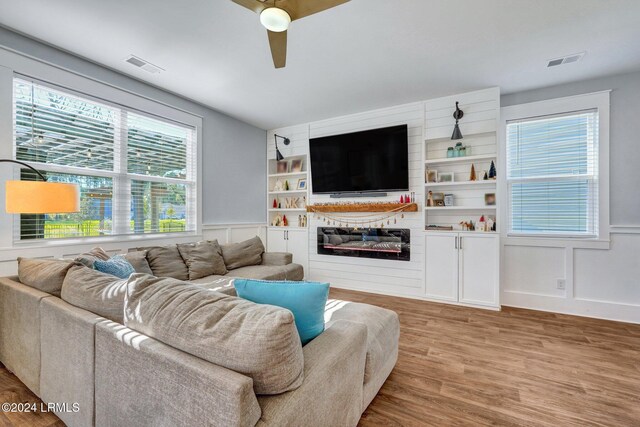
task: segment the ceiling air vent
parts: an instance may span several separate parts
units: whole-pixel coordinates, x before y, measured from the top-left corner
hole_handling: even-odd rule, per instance
[[[130,55],[125,61],[152,74],[155,74],[165,70],[142,59],[134,55]]]
[[[558,58],[552,59],[548,61],[547,67],[553,67],[566,64],[573,63],[580,61],[584,56],[585,52],[573,54]]]

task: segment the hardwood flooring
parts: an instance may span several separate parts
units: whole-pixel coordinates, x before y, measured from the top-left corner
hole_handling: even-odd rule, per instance
[[[360,426],[479,426],[483,425],[526,426],[640,426],[640,325],[629,324],[505,307],[502,313],[336,289],[332,289],[330,298],[369,303],[394,310],[400,315],[401,331],[399,359],[395,369],[361,419]],[[40,402],[14,375],[0,367],[0,402]],[[0,413],[0,426],[63,426],[62,422],[50,413]]]

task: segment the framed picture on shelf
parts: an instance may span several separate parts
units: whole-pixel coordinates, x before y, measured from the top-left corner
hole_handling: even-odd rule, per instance
[[[452,172],[441,172],[439,175],[439,182],[443,183],[450,182],[454,182],[454,173]]]
[[[288,173],[289,162],[285,161],[278,161],[276,166],[276,170],[278,174]]]
[[[445,199],[445,194],[440,192],[435,192],[437,193],[432,193],[432,202],[434,207],[441,207],[445,206],[444,197]]]
[[[294,172],[302,172],[303,163],[303,159],[294,159],[290,161],[290,166],[289,171],[293,173]]]
[[[484,197],[485,201],[485,205],[490,206],[495,206],[496,204],[496,197],[495,193],[485,193]]]
[[[297,189],[300,190],[306,190],[307,188],[307,178],[300,178],[298,181],[297,185]]]
[[[430,183],[437,183],[438,181],[438,174],[437,170],[431,170],[427,169],[425,172],[425,182]]]

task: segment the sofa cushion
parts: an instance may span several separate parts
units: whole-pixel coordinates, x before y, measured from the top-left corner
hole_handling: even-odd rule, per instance
[[[111,258],[101,247],[96,247],[85,253],[79,255],[74,259],[88,267],[92,268],[95,260],[100,260],[105,261]]]
[[[136,273],[143,273],[153,275],[152,271],[147,260],[146,256],[147,250],[141,250],[139,251],[134,251],[124,254],[124,257],[133,267]]]
[[[128,278],[130,274],[134,273],[135,271],[134,267],[121,255],[117,255],[107,260],[102,260],[96,259],[93,264],[94,269],[101,272],[123,279]]]
[[[251,377],[257,394],[276,394],[295,389],[302,383],[304,363],[302,349],[292,313],[287,310],[273,306],[256,304],[239,298],[229,296],[207,289],[205,285],[191,284],[168,278],[158,278],[134,273],[129,279],[125,307],[125,326],[208,361]]]
[[[372,305],[338,300],[328,300],[325,314],[325,321],[347,320],[364,324],[368,329],[367,342],[367,350],[364,380],[365,385],[374,377],[384,371],[384,367],[390,359],[396,358],[399,338],[399,320],[396,312]]]
[[[259,265],[262,261],[262,254],[264,253],[265,249],[261,240],[258,236],[242,242],[229,244],[221,245],[222,253],[227,270],[231,270],[246,266]]]
[[[225,275],[227,271],[219,244],[216,239],[212,241],[205,241],[194,243],[177,244],[177,247],[188,268],[189,274],[189,280],[193,280],[212,275]]]
[[[235,287],[234,289],[233,283],[234,277],[229,277],[216,275],[213,275],[194,280],[188,282],[192,284],[197,284],[202,286],[210,290],[212,290],[228,295],[232,296],[236,296]]]
[[[239,297],[261,304],[268,304],[286,308],[294,314],[295,323],[303,345],[308,343],[324,331],[324,313],[329,291],[329,283],[304,282],[269,281],[239,278],[234,280],[234,286]]]
[[[289,265],[280,266],[264,265],[243,267],[229,271],[225,277],[236,277],[266,280],[285,280],[298,281],[302,280],[304,275],[302,266],[298,264],[287,264]]]
[[[143,248],[147,250],[147,259],[154,276],[161,277],[169,277],[181,280],[189,280],[189,273],[188,268],[183,259],[176,245],[168,245],[170,246]]]
[[[50,259],[33,259],[18,257],[18,274],[20,282],[35,289],[52,294],[59,297],[63,282],[68,270],[74,265],[74,261],[65,261]]]
[[[127,280],[118,278],[112,275],[91,269],[83,265],[77,265],[70,268],[64,280],[62,287],[61,298],[65,301],[74,306],[85,309],[98,315],[119,323],[123,323],[124,302]]]

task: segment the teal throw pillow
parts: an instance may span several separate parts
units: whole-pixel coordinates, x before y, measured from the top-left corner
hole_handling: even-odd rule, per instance
[[[94,269],[98,271],[118,277],[123,279],[128,278],[131,274],[135,272],[134,267],[121,255],[117,255],[107,260],[102,260],[96,259],[93,264]]]
[[[282,307],[291,311],[294,315],[295,323],[303,345],[305,345],[324,331],[324,311],[329,292],[329,283],[281,281],[267,281],[239,278],[234,280],[234,286],[239,297],[260,304],[267,304]]]

